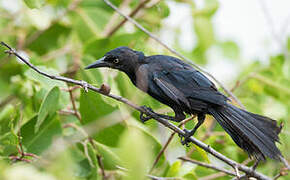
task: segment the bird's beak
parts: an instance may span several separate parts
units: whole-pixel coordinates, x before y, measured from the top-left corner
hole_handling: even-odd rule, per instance
[[[91,64],[86,67],[85,68],[85,69],[89,69],[103,67],[109,67],[109,64],[103,60],[106,58],[105,56],[95,62]]]

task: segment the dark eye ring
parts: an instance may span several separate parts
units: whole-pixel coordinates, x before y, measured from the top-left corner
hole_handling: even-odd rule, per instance
[[[116,64],[119,63],[119,59],[117,58],[112,61]]]

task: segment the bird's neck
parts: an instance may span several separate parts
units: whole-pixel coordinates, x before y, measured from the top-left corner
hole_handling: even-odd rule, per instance
[[[140,66],[147,63],[146,60],[146,58],[142,52],[135,51],[138,53],[138,61],[135,62],[135,64],[131,64],[131,65],[125,72],[135,86],[137,86],[137,76],[136,76],[138,69],[139,71]]]
[[[136,71],[134,70],[130,71],[125,72],[135,86],[136,84]]]

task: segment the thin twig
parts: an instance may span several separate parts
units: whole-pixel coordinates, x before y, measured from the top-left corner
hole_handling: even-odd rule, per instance
[[[15,99],[15,96],[11,95],[7,97],[2,101],[0,103],[0,108],[11,102],[11,101]]]
[[[182,178],[176,177],[162,177],[154,176],[149,174],[145,175],[153,180],[182,180]],[[122,171],[127,172],[128,172],[128,169],[125,168],[120,166],[116,165],[116,168]]]
[[[203,177],[199,178],[199,180],[210,180],[217,179],[217,178],[225,176],[226,174],[222,172],[218,172],[218,173],[213,174]]]
[[[80,122],[81,124],[82,121],[81,117],[77,109],[74,96],[73,93],[72,88],[69,88],[68,90],[70,97],[70,98],[74,112],[74,114]]]
[[[13,161],[11,162],[21,161],[29,163],[33,162],[32,161],[31,159],[26,159],[26,157],[31,157],[36,159],[40,158],[38,156],[32,153],[25,153],[22,142],[21,132],[20,128],[17,134],[18,142],[17,146],[18,154],[20,154],[15,156],[13,155],[9,156],[9,160],[10,159]],[[20,115],[20,121],[19,121],[20,123],[23,117],[22,112]]]
[[[181,159],[180,160],[188,162],[199,165],[200,166],[201,166],[212,169],[222,172],[223,172],[229,175],[233,176],[237,176],[235,172],[227,170],[211,164],[209,164],[202,162],[191,159],[190,159],[187,157],[180,157],[177,159]]]
[[[4,51],[7,53],[11,55],[15,55],[17,57],[23,62],[35,71],[42,75],[51,79],[52,79],[69,83],[76,85],[82,86],[83,87],[85,91],[91,90],[121,102],[148,116],[149,116],[156,120],[160,123],[164,125],[166,127],[177,133],[181,136],[186,137],[186,132],[179,128],[175,125],[170,122],[166,119],[160,117],[155,114],[154,112],[148,111],[123,97],[112,94],[108,94],[103,92],[98,88],[84,81],[76,80],[60,76],[51,75],[39,69],[21,56],[13,49],[10,46],[3,42],[1,42],[2,45],[9,49],[9,50]],[[262,180],[269,180],[270,178],[248,167],[238,163],[231,159],[218,152],[212,148],[208,145],[198,140],[193,137],[191,137],[187,139],[206,151],[227,164],[244,172],[250,176],[255,177]]]
[[[134,17],[150,0],[142,0],[139,4],[129,15],[129,17]],[[113,35],[122,25],[126,23],[127,19],[126,18],[124,19],[118,24],[113,28],[110,30],[109,31],[106,35],[106,37],[109,37]]]
[[[88,139],[87,139],[83,142],[82,143],[84,149],[84,153],[91,167],[95,167],[96,166],[93,162],[93,161],[90,156],[89,153],[87,144],[89,143]]]
[[[182,178],[178,177],[161,177],[150,175],[145,175],[148,177],[153,180],[182,180]]]
[[[189,59],[184,56],[172,48],[170,47],[162,41],[155,35],[150,32],[140,24],[130,17],[125,14],[121,11],[114,5],[108,0],[103,0],[106,4],[112,8],[122,16],[130,22],[132,23],[149,36],[160,44],[171,52],[179,57],[199,70],[210,77],[211,78],[218,84],[220,85],[220,86],[233,100],[237,102],[237,104],[244,109],[246,108],[243,105],[234,94],[230,91],[219,81],[212,75],[208,72],[199,66],[194,63]]]
[[[107,179],[106,173],[105,172],[104,165],[102,159],[103,158],[99,155],[97,155],[98,164],[101,170],[101,175],[102,173],[103,180]]]

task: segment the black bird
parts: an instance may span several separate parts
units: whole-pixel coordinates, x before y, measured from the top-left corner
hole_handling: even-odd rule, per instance
[[[116,69],[126,73],[134,85],[160,102],[171,107],[175,113],[175,117],[154,113],[157,115],[172,121],[180,122],[186,117],[184,113],[189,114],[196,114],[198,121],[193,130],[188,131],[183,143],[188,144],[188,137],[192,136],[202,123],[204,122],[206,114],[212,115],[223,128],[232,138],[237,145],[247,152],[250,156],[254,156],[258,160],[263,160],[267,157],[278,160],[282,157],[281,153],[275,144],[279,139],[278,135],[282,127],[277,125],[276,121],[264,116],[245,111],[228,103],[229,99],[217,90],[216,86],[203,74],[184,62],[174,57],[162,55],[145,56],[142,52],[135,51],[127,47],[119,47],[105,54],[103,58],[86,67],[86,69],[105,67]],[[145,121],[151,117],[144,117],[141,115],[141,120]],[[150,108],[143,106],[145,108],[153,112]]]

